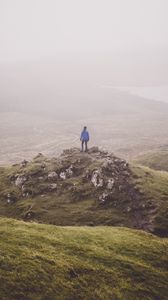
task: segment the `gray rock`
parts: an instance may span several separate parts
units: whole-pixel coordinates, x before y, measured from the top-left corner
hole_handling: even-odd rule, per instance
[[[91,175],[91,173],[89,169],[86,169],[84,176],[85,178],[89,179]]]
[[[21,163],[22,168],[23,167],[27,167],[25,166],[29,163],[28,162],[27,160],[23,160]]]
[[[50,172],[48,174],[48,179],[50,180],[54,180],[58,179],[58,174],[54,171]]]
[[[108,179],[107,188],[107,189],[112,190],[114,186],[115,181],[112,177],[111,179]]]
[[[66,172],[68,176],[69,177],[73,176],[73,166],[71,165],[70,167],[66,169]]]
[[[13,203],[17,200],[17,199],[15,195],[11,193],[8,193],[7,196],[7,202],[8,204]]]
[[[57,189],[57,184],[55,183],[53,183],[49,185],[49,190],[52,191]]]
[[[26,176],[22,175],[20,175],[20,177],[19,175],[15,181],[15,184],[16,186],[21,188],[22,186],[27,180]]]
[[[88,151],[88,153],[92,154],[90,153],[95,153],[99,152],[99,148],[96,146],[91,147]]]
[[[100,196],[99,197],[99,201],[103,203],[108,199],[108,193],[105,193],[105,192]]]
[[[28,196],[32,195],[32,191],[30,187],[27,187],[24,185],[23,184],[21,190],[22,188],[22,196],[25,197],[30,197]]]
[[[92,184],[96,187],[103,187],[104,182],[103,179],[102,174],[100,170],[97,170],[93,171],[91,179]]]
[[[61,172],[59,175],[60,178],[64,180],[67,178],[65,177],[67,177],[65,172]]]

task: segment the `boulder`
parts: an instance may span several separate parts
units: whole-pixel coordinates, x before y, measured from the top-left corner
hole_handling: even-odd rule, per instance
[[[108,179],[107,185],[107,189],[112,190],[114,186],[115,181],[112,177],[111,179]]]
[[[102,174],[100,170],[97,170],[93,171],[91,179],[92,184],[96,187],[103,187],[104,182],[103,179]]]
[[[21,167],[26,167],[28,163],[28,161],[27,160],[23,160],[21,163]]]
[[[71,165],[70,167],[66,169],[66,172],[68,176],[69,177],[73,176],[73,166]]]
[[[16,186],[21,188],[22,186],[27,180],[26,176],[23,175],[19,175],[15,181],[15,184]]]
[[[50,180],[54,180],[58,179],[58,174],[54,171],[50,172],[48,174],[48,179]]]
[[[104,192],[103,194],[99,196],[99,200],[102,204],[103,203],[108,199],[108,193],[106,193]]]
[[[56,190],[57,188],[57,184],[55,183],[53,183],[49,185],[49,190],[52,191]]]
[[[111,172],[113,171],[115,166],[113,160],[111,159],[106,159],[102,166],[102,168],[104,171]]]
[[[91,180],[92,175],[90,170],[88,169],[86,169],[86,170],[82,176],[82,179],[83,183],[89,181],[87,180]]]
[[[59,175],[60,178],[64,180],[65,180],[67,176],[66,177],[66,172],[61,172]]]
[[[96,146],[92,146],[94,147],[91,147],[88,151],[89,154],[94,153],[95,153],[99,152],[99,148]]]

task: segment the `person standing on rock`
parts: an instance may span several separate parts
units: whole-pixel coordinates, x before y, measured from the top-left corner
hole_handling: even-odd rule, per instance
[[[81,138],[80,136],[81,143],[81,147],[82,149],[81,150],[83,153],[84,149],[84,144],[85,146],[85,151],[86,153],[88,149],[87,144],[89,140],[89,131],[88,133],[87,128],[88,127],[84,126],[83,131],[81,133]]]

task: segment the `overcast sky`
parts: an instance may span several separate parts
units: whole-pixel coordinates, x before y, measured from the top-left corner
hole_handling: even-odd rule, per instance
[[[165,52],[168,48],[168,0],[0,0],[0,62],[12,62],[41,59],[45,58],[58,57],[62,55],[80,54],[85,53],[91,54],[108,53],[114,55],[124,51],[133,52],[144,50],[149,51],[158,49]]]

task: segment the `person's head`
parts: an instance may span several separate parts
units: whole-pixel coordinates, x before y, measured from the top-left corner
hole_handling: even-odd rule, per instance
[[[86,131],[87,129],[87,127],[85,125],[83,130]]]

